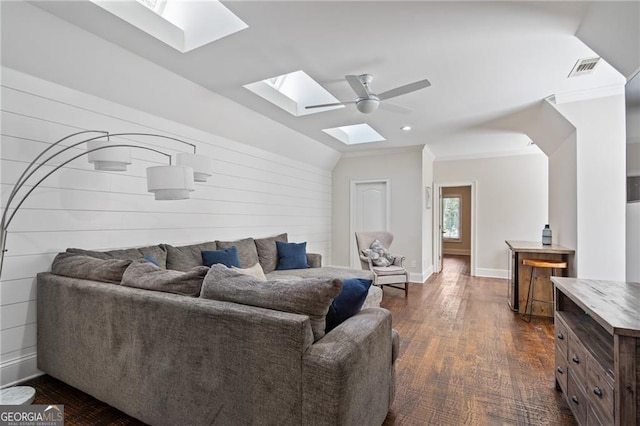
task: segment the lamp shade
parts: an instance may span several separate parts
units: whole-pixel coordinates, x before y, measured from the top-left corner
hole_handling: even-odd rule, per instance
[[[176,164],[192,167],[194,171],[194,180],[197,182],[206,182],[208,177],[213,173],[213,160],[209,157],[201,155],[188,153],[178,153],[176,156]]]
[[[194,187],[193,168],[186,166],[168,166],[154,166],[147,168],[147,183],[148,191],[154,193],[156,200],[176,200],[189,198],[189,192],[194,191]]]
[[[108,171],[126,171],[129,164],[131,164],[131,151],[129,147],[120,147],[110,141],[103,141],[96,140],[87,142],[89,152],[94,149],[112,146],[114,147],[102,149],[88,153],[88,161],[94,164],[95,170]]]

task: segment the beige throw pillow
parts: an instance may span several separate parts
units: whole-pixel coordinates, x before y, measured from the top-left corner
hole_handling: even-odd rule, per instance
[[[247,268],[238,268],[234,266],[231,268],[235,271],[241,274],[251,276],[262,281],[266,281],[267,279],[261,266],[260,263],[256,263],[254,266]]]

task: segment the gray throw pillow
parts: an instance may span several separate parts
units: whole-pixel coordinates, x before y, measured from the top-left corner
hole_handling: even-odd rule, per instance
[[[155,291],[178,294],[195,297],[199,295],[203,280],[210,268],[203,266],[197,266],[187,272],[163,269],[145,260],[137,260],[132,262],[123,274],[121,285],[123,286]]]
[[[325,319],[332,301],[342,291],[342,281],[338,279],[323,278],[302,279],[294,281],[261,281],[253,277],[241,274],[223,265],[213,265],[204,280],[200,297],[210,299],[237,303],[281,311],[305,315],[310,319],[315,342],[324,336],[326,323]]]
[[[373,265],[378,266],[385,267],[389,266],[393,264],[395,260],[395,256],[390,253],[379,240],[374,240],[369,249],[362,250],[363,255],[371,259]]]
[[[219,249],[225,249],[235,245],[242,268],[248,268],[254,266],[259,260],[255,243],[253,238],[247,238],[235,241],[216,241],[217,247]]]
[[[278,254],[276,241],[284,242],[288,242],[288,237],[287,232],[273,237],[255,239],[255,243],[260,263],[265,274],[267,274],[275,270],[278,264]]]
[[[66,252],[78,255],[88,256],[104,260],[109,259],[131,260],[144,258],[146,256],[150,256],[154,258],[160,267],[166,267],[167,258],[167,254],[164,248],[159,245],[145,247],[104,251],[87,250],[75,248],[68,248]]]
[[[212,242],[207,242],[175,247],[168,244],[162,244],[162,247],[165,248],[167,255],[166,268],[168,269],[186,272],[197,266],[203,266],[201,251],[212,251],[217,249],[217,246],[215,242],[211,241]]]
[[[52,264],[51,271],[54,274],[69,277],[96,281],[119,284],[122,279],[124,273],[132,261],[131,260],[109,259],[100,259],[95,257],[79,255],[71,253],[59,253],[55,258]]]

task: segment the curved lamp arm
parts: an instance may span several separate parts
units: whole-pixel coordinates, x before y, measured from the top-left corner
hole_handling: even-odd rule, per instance
[[[79,145],[106,137],[129,136],[148,136],[176,141],[191,146],[195,155],[196,151],[196,145],[173,137],[149,133],[137,132],[110,133],[106,131],[94,130],[87,130],[71,134],[53,143],[37,155],[35,159],[31,161],[17,180],[7,200],[0,222],[0,277],[1,277],[6,247],[7,230],[15,215],[19,209],[32,192],[45,180],[52,174],[64,166],[78,158],[93,152],[105,149],[120,147],[126,147],[142,149],[155,152],[166,156],[169,160],[169,165],[171,165],[171,155],[155,149],[138,145],[130,144],[115,144],[87,150],[65,161],[58,165],[35,183],[31,189],[22,197],[10,216],[9,211],[12,203],[20,190],[33,175],[50,161],[65,152]],[[54,153],[39,163],[38,162],[46,153],[64,141],[78,135],[86,133],[101,133],[101,135],[85,139],[67,146]]]

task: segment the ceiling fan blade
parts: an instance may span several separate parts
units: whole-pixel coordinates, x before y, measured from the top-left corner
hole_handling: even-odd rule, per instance
[[[318,105],[305,106],[305,109],[321,108],[325,107],[338,106],[346,104],[342,102],[337,102],[339,103],[318,104]]]
[[[398,113],[406,115],[413,113],[413,110],[394,104],[390,104],[385,102],[381,102],[379,107],[383,109],[391,112]]]
[[[369,98],[369,93],[367,89],[364,85],[360,80],[358,76],[352,75],[346,75],[345,78],[359,98]]]
[[[378,95],[378,99],[382,100],[388,99],[405,94],[425,88],[430,86],[432,84],[426,79],[389,90]]]

